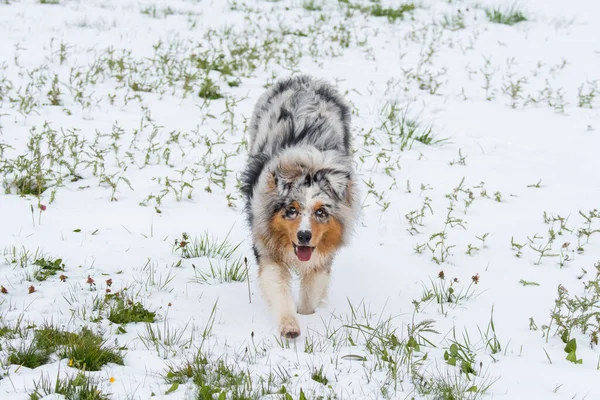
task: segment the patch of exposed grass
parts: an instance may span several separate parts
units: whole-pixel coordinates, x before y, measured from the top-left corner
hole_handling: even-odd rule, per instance
[[[49,377],[42,377],[39,381],[34,384],[34,391],[29,396],[29,400],[40,400],[51,394],[58,394],[63,396],[68,400],[108,400],[110,395],[102,392],[97,381],[88,376],[83,373],[80,373],[75,376],[62,379],[57,375],[55,380],[51,381]]]
[[[60,1],[58,0],[39,0],[39,3],[42,4],[47,4],[56,5],[60,3]]]
[[[396,8],[385,8],[378,4],[374,5],[370,7],[369,12],[372,16],[379,17],[387,17],[389,22],[394,22],[398,19],[404,19],[405,13],[415,10],[415,4],[409,3],[400,5]]]
[[[503,8],[499,7],[489,8],[485,10],[487,18],[491,22],[501,24],[509,25],[513,25],[527,20],[527,19],[521,10],[517,9],[516,5],[513,5],[508,8]]]
[[[33,369],[45,364],[48,362],[51,354],[48,350],[41,348],[38,344],[35,339],[27,344],[23,341],[20,347],[9,349],[7,362],[10,364],[21,365]]]
[[[310,11],[320,11],[323,9],[322,8],[319,4],[319,2],[317,2],[314,0],[308,0],[310,1],[305,1],[302,6],[305,10]]]
[[[371,6],[365,6],[358,4],[351,3],[349,0],[339,0],[340,3],[345,4],[349,10],[357,10],[365,14],[370,15],[376,17],[387,17],[388,21],[392,23],[399,19],[404,19],[406,13],[413,11],[416,7],[413,3],[409,3],[401,4],[393,8],[384,7],[379,4],[369,5]]]
[[[172,384],[172,388],[176,388],[180,384],[191,381],[196,386],[197,390],[195,399],[201,400],[206,399],[218,398],[245,399],[252,399],[259,398],[258,394],[252,388],[252,382],[249,373],[228,365],[222,360],[212,361],[202,355],[198,354],[193,360],[187,362],[181,366],[173,366],[169,368],[165,376],[166,382]]]
[[[99,335],[85,328],[79,333],[74,333],[59,329],[49,324],[36,330],[32,340],[27,343],[24,339],[20,347],[9,349],[8,360],[10,364],[22,365],[29,368],[36,368],[48,362],[51,354],[58,351],[59,357],[69,359],[69,365],[81,369],[92,371],[100,370],[102,366],[109,362],[123,365],[123,359],[120,350],[106,345],[106,341]]]
[[[35,333],[34,339],[38,347],[42,349],[51,353],[55,351],[58,346],[67,342],[75,338],[78,334],[62,330],[57,328],[49,324],[45,324],[42,328],[36,330]]]
[[[79,334],[69,337],[63,348],[58,353],[60,357],[69,359],[69,365],[82,370],[91,371],[99,371],[106,363],[113,363],[123,365],[123,356],[121,350],[113,346],[108,346],[106,340],[101,336],[84,327]]]
[[[114,293],[116,294],[107,295],[107,300],[110,301],[108,315],[108,319],[112,322],[118,324],[123,324],[139,322],[144,322],[149,323],[154,322],[156,314],[144,308],[144,307],[141,303],[125,297],[120,293]]]
[[[18,348],[9,348],[8,363],[13,364],[22,365],[29,368],[36,368],[47,363],[52,353],[56,351],[57,346],[65,342],[69,335],[76,335],[71,333],[59,330],[50,325],[47,325],[42,328],[35,331],[32,341],[23,340]],[[6,331],[7,337],[17,337],[16,333],[14,329],[10,329]],[[21,338],[26,336],[25,332],[20,332]],[[20,327],[20,321],[15,327]]]
[[[476,381],[469,378],[466,374],[461,373],[437,372],[427,376],[422,376],[415,380],[417,384],[417,392],[428,396],[428,398],[443,400],[474,400],[482,398],[495,381],[489,377],[477,378]]]

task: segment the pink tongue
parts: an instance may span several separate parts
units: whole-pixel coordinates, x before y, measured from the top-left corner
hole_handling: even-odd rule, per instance
[[[299,260],[304,262],[310,260],[312,253],[312,248],[308,246],[298,246],[297,249],[296,254]]]

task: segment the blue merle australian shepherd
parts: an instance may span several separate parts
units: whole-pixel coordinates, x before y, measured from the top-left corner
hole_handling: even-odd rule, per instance
[[[255,107],[249,131],[250,156],[243,178],[244,193],[247,199],[246,209],[252,233],[254,251],[259,268],[259,284],[264,295],[276,313],[281,335],[293,339],[301,334],[295,313],[311,314],[326,294],[334,255],[347,239],[356,216],[357,206],[352,164],[350,125],[350,108],[334,87],[325,82],[303,75],[278,81],[260,97]],[[295,305],[290,286],[291,271],[296,271],[300,276],[300,304]]]

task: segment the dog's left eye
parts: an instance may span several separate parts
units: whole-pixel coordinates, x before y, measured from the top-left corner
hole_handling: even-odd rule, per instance
[[[289,207],[285,212],[286,217],[291,218],[295,217],[297,214],[297,210],[296,208],[292,206],[293,207]]]
[[[321,208],[315,212],[315,216],[319,218],[321,218],[326,217],[327,213],[326,215],[326,211]]]

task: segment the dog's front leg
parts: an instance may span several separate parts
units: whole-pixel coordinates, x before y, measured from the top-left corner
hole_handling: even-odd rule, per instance
[[[320,301],[324,298],[327,292],[330,276],[330,271],[322,269],[315,270],[312,270],[301,276],[300,299],[298,310],[299,314],[313,314]]]
[[[270,304],[278,317],[280,334],[288,338],[297,338],[300,334],[300,329],[296,317],[296,310],[290,285],[290,272],[286,267],[269,263],[269,264],[259,264],[259,284],[266,299]]]

